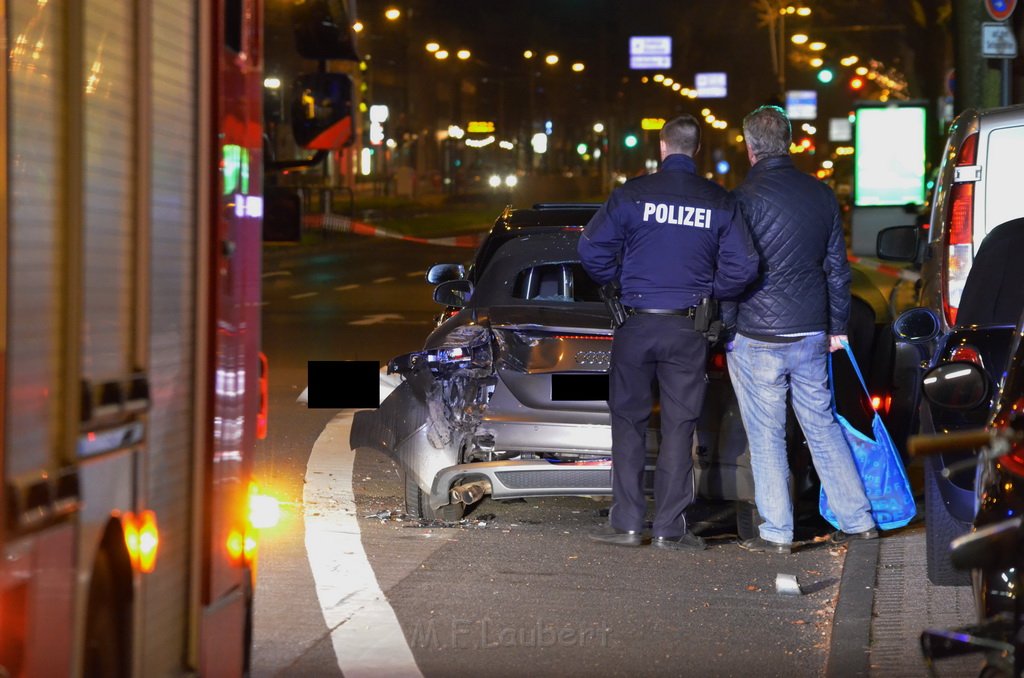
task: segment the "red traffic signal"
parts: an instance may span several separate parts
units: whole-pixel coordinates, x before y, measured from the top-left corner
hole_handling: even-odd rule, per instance
[[[858,76],[853,78],[849,81],[849,85],[850,89],[855,90],[861,90],[864,86],[864,79]]]

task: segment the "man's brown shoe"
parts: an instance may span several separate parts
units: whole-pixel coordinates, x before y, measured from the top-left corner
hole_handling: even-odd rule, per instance
[[[781,543],[768,541],[758,536],[746,540],[738,541],[737,543],[739,547],[745,550],[756,553],[765,553],[788,554],[792,553],[793,547],[791,543]]]
[[[829,543],[836,546],[843,545],[855,540],[870,540],[879,538],[879,531],[875,528],[870,528],[862,532],[852,533],[847,533],[840,530],[833,532],[829,538]]]

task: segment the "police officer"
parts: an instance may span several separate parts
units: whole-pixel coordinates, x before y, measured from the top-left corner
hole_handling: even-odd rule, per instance
[[[618,279],[628,318],[615,332],[611,360],[609,405],[611,412],[613,455],[613,504],[608,523],[590,535],[596,541],[625,546],[641,546],[646,507],[643,483],[646,451],[645,435],[652,410],[652,386],[657,378],[661,408],[661,442],[654,482],[655,514],[651,534],[653,546],[678,550],[703,550],[705,542],[688,528],[684,510],[694,501],[691,448],[695,424],[702,409],[706,386],[707,340],[694,329],[694,311],[703,297],[730,298],[740,294],[758,274],[758,257],[733,199],[722,187],[698,176],[693,158],[700,144],[700,125],[692,115],[684,115],[667,122],[660,131],[661,171],[633,179],[615,190],[585,228],[578,247],[583,266],[594,280],[602,285]]]

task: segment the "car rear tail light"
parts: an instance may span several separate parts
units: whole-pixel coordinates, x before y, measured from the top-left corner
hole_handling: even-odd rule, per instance
[[[720,373],[725,371],[727,365],[725,351],[714,351],[709,354],[707,368],[708,372]]]
[[[960,300],[966,280],[973,262],[973,222],[976,179],[969,177],[961,177],[956,173],[948,200],[947,208],[948,240],[945,254],[944,277],[944,308],[946,319],[949,325],[955,325]],[[955,168],[975,166],[977,156],[978,134],[973,133],[965,139],[958,152]]]
[[[587,335],[579,334],[577,335],[552,335],[551,338],[561,340],[593,340],[610,341],[614,338],[610,335]]]

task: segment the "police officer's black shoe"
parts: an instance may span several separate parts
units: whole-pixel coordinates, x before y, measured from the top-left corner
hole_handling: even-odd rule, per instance
[[[756,553],[765,553],[788,554],[792,553],[793,545],[789,543],[771,542],[758,536],[745,540],[737,541],[738,546],[745,550]]]
[[[638,547],[644,544],[643,536],[640,531],[632,531],[620,530],[608,524],[604,524],[589,534],[590,539],[596,541],[614,545],[633,547]]]
[[[653,547],[671,550],[700,551],[706,549],[706,544],[703,538],[691,532],[688,532],[678,537],[654,537],[651,543]]]

